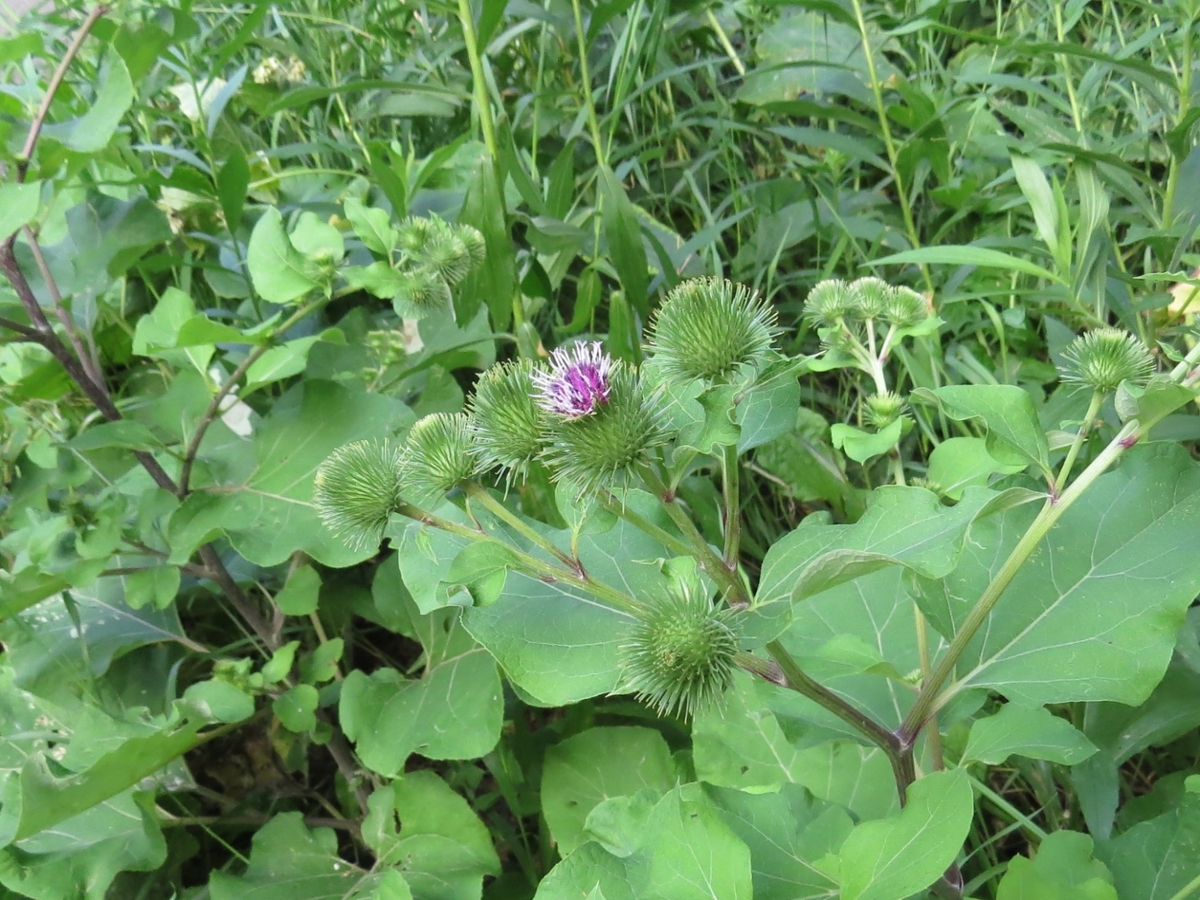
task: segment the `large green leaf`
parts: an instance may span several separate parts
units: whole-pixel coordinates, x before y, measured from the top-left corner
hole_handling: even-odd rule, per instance
[[[914,487],[887,487],[877,490],[870,505],[859,521],[851,525],[830,525],[816,517],[805,520],[800,527],[775,543],[766,554],[754,607],[769,622],[780,615],[770,605],[805,600],[838,585],[886,567],[900,565],[935,578],[950,572],[955,565],[968,529],[977,518],[989,515],[1026,498],[1019,492],[996,493],[981,489],[969,489],[957,506],[945,507],[931,491]]]
[[[600,604],[592,596],[559,583],[552,584],[518,572],[509,573],[502,597],[489,606],[468,608],[462,618],[467,630],[497,659],[508,678],[543,705],[556,706],[611,692],[618,688],[622,673],[620,649],[634,620],[631,615]]]
[[[973,760],[997,766],[1014,754],[1033,759],[1046,759],[1066,765],[1074,765],[1095,753],[1097,749],[1088,739],[1065,719],[1054,715],[1042,707],[1029,707],[1011,703],[1004,705],[997,714],[978,720],[973,724],[967,746],[963,754],[963,762]]]
[[[1041,843],[1033,860],[1023,857],[1017,857],[1009,861],[1007,870],[997,889],[997,900],[1118,900],[1112,877],[1105,865],[1092,858],[1093,843],[1090,837],[1081,833],[1068,831],[1057,831],[1048,835]],[[1127,896],[1145,896],[1139,893]]]
[[[598,602],[594,597],[560,580],[552,582],[515,571],[508,573],[498,597],[487,605],[467,608],[462,619],[469,632],[494,655],[509,678],[535,700],[548,705],[561,705],[612,691],[618,688],[622,673],[620,648],[633,621],[632,616]],[[660,572],[660,561],[671,554],[660,544],[623,520],[607,531],[583,534],[576,543],[577,554],[589,576],[634,597],[652,601],[667,589],[667,578]],[[641,514],[665,525],[653,499],[641,492],[630,492],[623,501]],[[564,548],[571,547],[569,531],[552,531],[539,523],[529,523]],[[401,546],[401,563],[407,583],[412,575],[404,568],[404,550]],[[439,538],[430,534],[427,547],[438,547]],[[445,553],[439,555],[439,565],[445,565]],[[449,579],[450,568],[439,579]],[[513,535],[518,546],[524,540]],[[421,602],[416,589],[413,597]]]
[[[312,503],[313,476],[317,467],[334,449],[350,441],[392,434],[411,423],[413,416],[406,406],[386,396],[350,390],[332,382],[308,379],[280,398],[249,440],[233,439],[200,455],[209,478],[196,480],[197,487],[171,519],[169,531],[173,561],[184,563],[198,546],[223,533],[239,553],[258,565],[269,566],[283,562],[299,549],[326,566],[346,566],[373,555],[375,548],[351,550],[323,526]]]
[[[209,882],[211,900],[325,900],[374,897],[383,900],[383,896],[373,893],[364,882],[370,877],[366,871],[341,859],[337,851],[337,838],[333,830],[328,828],[307,829],[300,813],[291,812],[276,816],[256,833],[253,839],[249,865],[241,876],[235,876],[221,871],[213,872]]]
[[[825,900],[837,894],[835,854],[853,827],[853,821],[845,812],[813,800],[807,791],[797,786],[785,786],[780,792],[753,793],[717,788],[709,791],[724,820],[750,849],[754,900]]]
[[[409,773],[390,785],[376,791],[369,799],[369,813],[362,826],[364,840],[376,854],[378,868],[396,867],[403,874],[416,900],[480,900],[482,878],[499,874],[500,865],[488,831],[465,800],[430,770]]]
[[[889,818],[865,822],[854,828],[840,848],[841,900],[900,900],[932,885],[954,861],[966,838],[973,815],[973,793],[965,771],[960,769],[946,772],[936,772],[917,781],[909,788],[907,804],[899,814]]]
[[[122,871],[149,871],[161,866],[166,859],[167,847],[147,801],[132,791],[126,791],[46,831],[0,850],[0,884],[32,900],[104,900],[115,877]]]
[[[1164,674],[1186,609],[1200,590],[1200,470],[1185,450],[1175,445],[1155,444],[1132,449],[1119,469],[1098,479],[1059,521],[1020,570],[981,631],[969,645],[959,664],[959,685],[991,688],[1013,700],[1037,705],[1081,700],[1112,700],[1133,705],[1143,702]],[[976,523],[957,569],[942,581],[923,580],[918,602],[944,636],[954,633],[1036,515],[1036,510],[1018,508]]]
[[[1200,675],[1178,662],[1169,667],[1165,676],[1145,702],[1135,707],[1113,702],[1087,704],[1082,727],[1087,737],[1101,750],[1072,769],[1071,778],[1089,830],[1098,839],[1109,838],[1121,793],[1120,767],[1133,756],[1150,747],[1165,746],[1200,725]]]
[[[486,755],[498,742],[503,718],[503,696],[495,660],[472,640],[459,623],[460,610],[453,607],[422,615],[401,585],[397,566],[382,566],[375,579],[374,596],[388,608],[403,607],[400,616],[406,634],[422,641],[426,652],[426,666],[420,679],[409,680],[394,669],[380,669],[368,676],[359,669],[350,673],[342,684],[339,713],[346,735],[355,741],[360,758],[367,767],[385,776],[400,773],[409,754],[418,753],[430,759],[467,759]]]
[[[1182,890],[1200,876],[1200,785],[1193,776],[1180,804],[1176,809],[1149,821],[1137,824],[1116,838],[1100,843],[1096,853],[1111,869],[1119,897],[1143,900],[1172,900],[1190,895]]]
[[[914,396],[935,401],[945,414],[959,421],[978,419],[986,426],[988,437],[988,448],[1001,462],[1011,463],[1016,456],[1038,467],[1044,473],[1050,476],[1048,443],[1039,421],[1032,397],[1022,388],[1012,385],[984,385],[951,385],[930,390],[922,389],[914,392]]]
[[[693,754],[697,777],[710,784],[753,792],[774,791],[789,783],[804,785],[814,796],[851,811],[858,818],[876,818],[892,814],[899,806],[891,765],[879,749],[861,745],[862,736],[852,732],[852,739],[841,739],[845,726],[805,698],[739,674],[719,705],[698,713],[693,728]]]
[[[675,786],[677,776],[668,746],[660,733],[652,729],[636,727],[604,727],[589,729],[549,749],[546,754],[541,785],[542,810],[560,853],[566,857],[590,839],[584,827],[590,811],[606,799],[631,795],[648,788],[660,796]]]
[[[284,227],[282,216],[276,208],[270,208],[260,218],[253,229],[247,249],[247,266],[256,291],[269,302],[285,304],[298,301],[321,285],[320,269],[294,247]]]
[[[599,844],[589,841],[570,854],[539,884],[536,900],[567,900],[571,898],[603,897],[612,900],[748,900],[752,895],[750,852],[698,784],[676,786],[658,801],[636,834],[627,836],[640,845],[625,858],[606,852]]]
[[[781,103],[798,99],[807,95],[825,96],[847,96],[864,103],[870,102],[869,76],[862,38],[852,20],[848,24],[824,13],[838,9],[829,7],[820,11],[792,10],[771,27],[763,30],[757,45],[758,66],[748,74],[737,96],[743,101],[760,105]],[[877,77],[883,82],[896,71],[879,48],[883,39],[871,26],[872,43],[877,49]]]
[[[88,681],[106,671],[114,658],[137,647],[160,642],[187,642],[175,608],[132,610],[124,601],[122,579],[106,576],[89,585],[41,601],[0,626],[0,640],[7,646],[6,663],[14,671],[16,684],[50,698],[79,681]]]
[[[10,182],[0,185],[0,240],[4,240],[36,218],[39,208],[42,182],[38,181],[23,183]]]

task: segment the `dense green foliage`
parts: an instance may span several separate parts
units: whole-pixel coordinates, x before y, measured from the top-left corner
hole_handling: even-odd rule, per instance
[[[374,3],[357,0],[162,6],[124,0],[22,18],[0,44],[0,898],[566,900],[1045,898],[1180,900],[1200,895],[1200,514],[1193,237],[1200,222],[1196,3],[832,0],[775,3],[546,0]],[[546,410],[551,351],[582,346],[606,367],[574,417]]]

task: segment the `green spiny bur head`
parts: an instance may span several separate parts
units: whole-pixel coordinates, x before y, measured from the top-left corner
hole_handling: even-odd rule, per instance
[[[875,277],[865,277],[852,282],[848,287],[848,291],[852,300],[853,313],[858,317],[864,319],[877,319],[883,316],[893,295],[894,290],[887,282]]]
[[[885,318],[898,328],[909,328],[914,327],[929,318],[932,313],[924,296],[909,287],[893,287],[884,314]]]
[[[355,550],[379,545],[389,516],[400,507],[404,469],[403,450],[390,440],[364,440],[348,444],[336,450],[318,467],[314,480],[314,503],[325,526]]]
[[[451,300],[450,288],[444,279],[434,270],[426,265],[408,271],[398,270],[400,284],[393,302],[398,314],[405,318],[422,318],[450,304]]]
[[[403,484],[406,492],[424,501],[440,498],[476,475],[479,469],[479,462],[474,452],[474,440],[465,414],[435,413],[422,418],[410,430],[405,446],[405,468]]]
[[[434,220],[410,216],[399,223],[397,230],[397,245],[411,255],[420,254],[424,249],[429,239]]]
[[[470,273],[472,262],[468,246],[453,228],[440,220],[434,220],[434,226],[430,229],[429,238],[420,256],[423,265],[435,272],[451,287],[459,283]]]
[[[557,478],[563,478],[590,492],[602,487],[622,488],[650,450],[667,442],[669,437],[663,425],[661,412],[654,398],[648,395],[636,372],[619,361],[605,360],[602,384],[581,381],[582,387],[592,391],[581,398],[556,392],[559,380],[540,372],[542,387],[534,396],[546,415],[546,444],[541,456]],[[560,379],[565,380],[582,373],[563,365]],[[591,401],[586,411],[569,407],[572,400]],[[594,374],[585,358],[580,364],[574,361],[587,377]]]
[[[766,302],[748,288],[726,279],[711,277],[686,280],[672,289],[655,316],[650,346],[657,362],[668,376],[714,380],[725,380],[744,367],[755,367],[764,361],[771,348],[777,330],[775,312]]]
[[[827,279],[814,286],[809,293],[805,303],[804,316],[816,325],[834,326],[855,310],[855,296],[849,285],[839,279]]]
[[[467,249],[472,268],[482,265],[486,258],[486,243],[482,234],[474,227],[460,222],[455,226],[455,233]]]
[[[867,422],[877,429],[881,429],[890,425],[898,419],[905,409],[905,402],[898,394],[889,391],[868,397],[865,402]]]
[[[535,390],[532,378],[533,366],[526,360],[495,365],[479,378],[470,405],[468,425],[474,438],[474,451],[484,469],[501,469],[509,479],[525,477],[530,463],[541,450],[544,427],[544,415],[534,398]]]
[[[1088,332],[1072,341],[1063,352],[1064,363],[1059,369],[1062,382],[1088,385],[1094,391],[1105,394],[1114,392],[1123,380],[1143,384],[1149,380],[1154,368],[1153,358],[1143,343],[1133,336],[1117,328],[1103,327]]]
[[[691,717],[698,709],[717,703],[731,683],[738,646],[731,610],[715,607],[700,587],[677,583],[658,601],[641,611],[622,652],[628,686],[638,697],[664,715],[675,714]]]

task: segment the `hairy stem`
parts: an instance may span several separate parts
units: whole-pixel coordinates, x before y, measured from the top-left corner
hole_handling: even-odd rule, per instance
[[[562,564],[582,577],[587,577],[579,560],[556,546],[536,531],[528,524],[493,497],[487,489],[477,482],[472,481],[466,483],[464,487],[469,497],[479,503],[525,538],[548,554],[559,560]]]
[[[45,94],[32,122],[17,163],[16,180],[19,184],[24,181],[39,138],[51,105],[69,67],[79,52],[85,39],[98,20],[110,10],[109,6],[101,4],[93,8],[80,26],[67,50],[51,77]]]
[[[221,404],[251,367],[271,348],[271,343],[267,342],[250,351],[245,358],[234,370],[215,393],[198,423],[185,451],[176,493],[182,498],[189,492],[191,475],[200,446],[206,432],[220,412]],[[275,336],[281,335],[328,301],[325,297],[301,307],[275,330]]]
[[[692,546],[675,535],[648,520],[622,502],[607,491],[601,490],[596,497],[603,508],[630,523],[649,536],[654,538],[666,548],[682,556],[691,555]]]
[[[1071,445],[1054,484],[1054,494],[1059,495],[1065,489],[1068,479],[1078,455],[1095,420],[1105,397],[1104,393],[1097,391],[1093,394],[1083,421]]]
[[[646,485],[659,500],[665,511],[690,545],[688,552],[696,558],[698,566],[718,585],[731,605],[748,606],[752,599],[737,573],[729,569],[720,555],[714,551],[685,510],[680,505],[675,495],[654,468],[646,465],[641,473]]]
[[[403,504],[394,511],[427,526],[433,527],[472,541],[491,543],[505,548],[526,573],[547,583],[563,583],[596,597],[612,607],[630,615],[638,615],[644,608],[640,601],[614,588],[587,575],[546,562],[514,547],[507,542],[484,531],[444,519],[410,504]]]
[[[737,447],[731,444],[722,448],[722,467],[724,506],[724,558],[725,566],[732,572],[736,572],[739,563],[741,532],[740,499],[740,471]]]

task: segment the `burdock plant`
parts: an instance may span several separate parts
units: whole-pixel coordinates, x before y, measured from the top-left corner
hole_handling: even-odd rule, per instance
[[[437,413],[416,423],[401,449],[384,442],[352,445],[335,453],[318,472],[317,500],[323,519],[348,540],[367,548],[404,516],[401,574],[427,590],[431,565],[439,578],[439,602],[464,589],[471,599],[460,620],[498,660],[516,687],[549,704],[610,690],[633,695],[658,714],[696,719],[694,763],[727,787],[773,792],[795,772],[802,747],[853,734],[886,757],[904,813],[885,822],[894,840],[911,840],[910,823],[946,807],[956,830],[937,852],[924,848],[919,873],[904,859],[905,877],[872,894],[883,822],[854,826],[834,866],[842,895],[890,900],[928,894],[961,900],[963,880],[955,865],[972,813],[972,789],[942,751],[939,723],[961,726],[978,704],[954,702],[991,685],[1032,701],[1018,712],[1027,729],[1053,716],[1037,703],[1120,698],[1107,669],[1167,667],[1182,615],[1200,587],[1192,546],[1179,554],[1162,518],[1194,515],[1194,465],[1184,455],[1152,450],[1117,473],[1092,506],[1049,535],[1075,502],[1162,417],[1198,396],[1200,346],[1159,377],[1144,343],[1114,328],[1095,329],[1067,346],[1060,380],[1092,391],[1090,407],[1072,441],[1047,439],[1030,392],[1012,383],[910,387],[912,365],[896,366],[894,357],[937,361],[939,320],[927,295],[871,277],[814,286],[804,311],[823,346],[814,356],[786,360],[775,346],[774,313],[750,290],[722,279],[691,279],[672,289],[652,320],[643,366],[610,357],[596,340],[558,347],[545,359],[504,362],[481,376],[465,416]],[[800,397],[779,388],[799,370],[843,372],[859,418],[830,426],[833,447],[862,465],[866,478],[891,482],[855,523],[805,522],[744,568],[741,537],[743,456],[757,441],[795,429]],[[943,496],[907,482],[902,446],[925,402],[936,402],[957,431],[938,435],[939,416],[922,419],[920,435],[943,439],[917,474],[955,486]],[[1105,422],[1097,413],[1110,400],[1122,425],[1074,479],[1073,465]],[[1162,593],[1129,600],[1105,586],[1126,569]],[[986,487],[987,478],[1015,472],[1014,458],[1027,458],[1031,471],[1010,491]],[[543,508],[548,474],[565,530],[524,513]],[[429,248],[441,225],[409,223],[400,243]],[[1051,683],[1030,680],[1022,656],[1058,671]],[[1047,482],[1040,509],[1032,509],[1031,475]],[[684,502],[716,496],[719,517]],[[1035,578],[1020,572],[1036,551],[1044,553]],[[445,240],[442,251],[462,259],[466,241]],[[1155,606],[1154,626],[1137,622],[1142,603]],[[968,761],[979,722],[956,751]],[[1155,465],[1155,478],[1139,476],[1138,465]],[[1021,574],[1021,597],[1005,594]],[[761,681],[751,689],[739,670]]]

